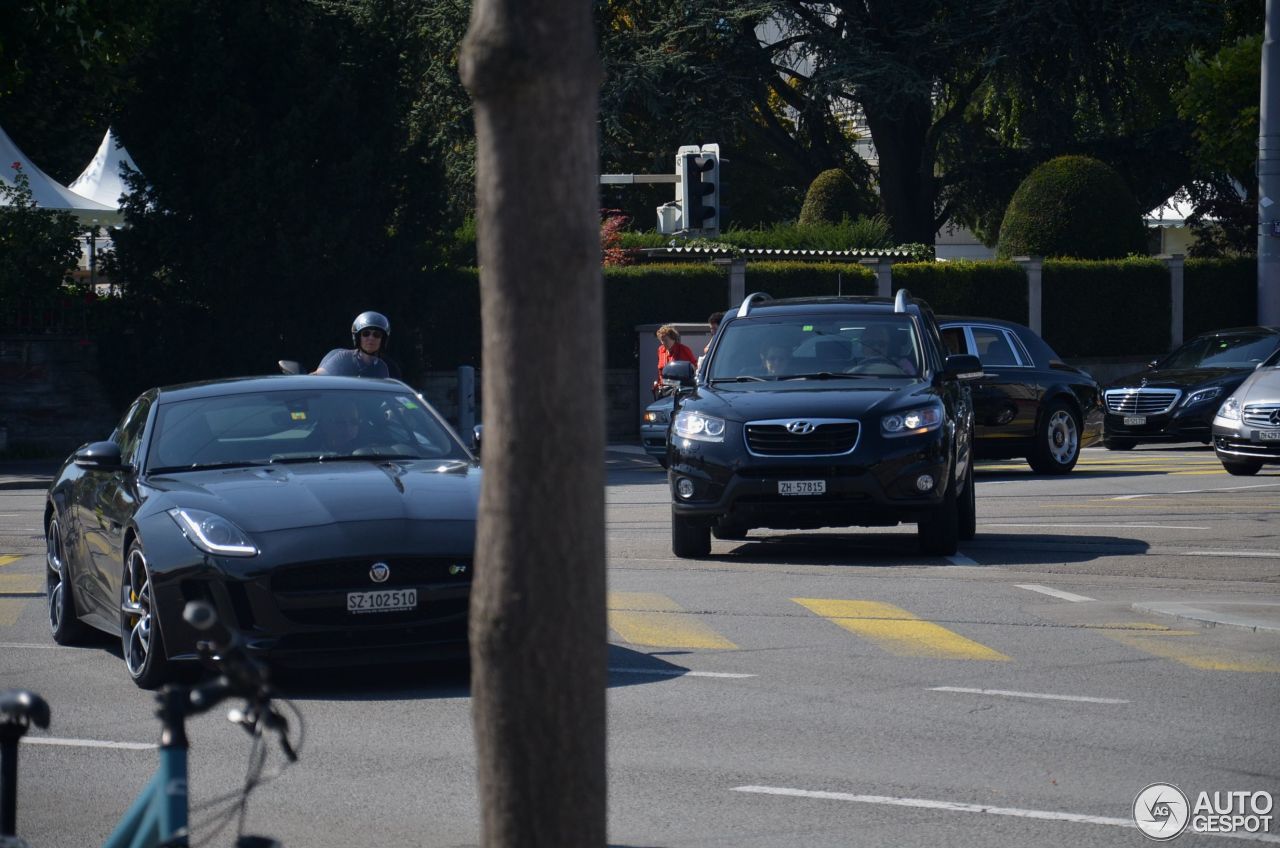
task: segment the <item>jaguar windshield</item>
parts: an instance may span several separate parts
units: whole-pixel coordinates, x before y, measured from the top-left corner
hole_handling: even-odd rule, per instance
[[[248,466],[280,462],[294,462],[355,457],[398,459],[470,459],[465,449],[438,418],[427,410],[419,397],[407,391],[330,390],[301,392],[296,390],[225,395],[160,405],[146,463],[151,473],[200,468]]]
[[[710,382],[746,382],[867,377],[912,378],[922,373],[921,347],[914,322],[907,315],[887,315],[853,320],[846,318],[783,318],[729,322],[714,352],[707,376]]]

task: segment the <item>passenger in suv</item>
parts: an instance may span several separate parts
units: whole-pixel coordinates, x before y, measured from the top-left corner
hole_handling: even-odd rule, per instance
[[[707,356],[698,383],[688,362],[667,365],[663,377],[680,383],[668,444],[669,479],[672,496],[672,545],[677,557],[702,557],[710,553],[710,537],[741,539],[752,528],[795,529],[916,523],[922,549],[931,555],[954,555],[958,540],[975,536],[975,509],[972,462],[973,412],[966,380],[982,376],[977,357],[947,354],[929,305],[900,290],[895,299],[856,297],[777,300],[755,293],[728,315]],[[763,352],[784,350],[775,368],[761,368]]]

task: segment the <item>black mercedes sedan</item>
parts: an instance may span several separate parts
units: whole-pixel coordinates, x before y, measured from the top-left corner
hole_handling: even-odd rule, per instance
[[[1211,441],[1211,429],[1215,413],[1226,398],[1230,396],[1260,364],[1280,348],[1280,327],[1247,327],[1213,331],[1193,338],[1162,359],[1151,362],[1145,370],[1117,379],[1104,389],[1106,412],[1104,423],[1104,444],[1111,450],[1127,450],[1142,442]]]
[[[198,635],[181,617],[186,601],[206,600],[253,654],[278,664],[309,665],[464,656],[481,469],[442,418],[416,392],[398,381],[316,376],[278,376],[227,380],[153,389],[137,398],[108,440],[84,445],[65,461],[48,493],[45,515],[49,620],[55,642],[73,645],[88,625],[120,637],[127,672],[139,687],[154,688],[195,655]]]
[[[972,354],[982,362],[984,376],[970,383],[975,414],[975,454],[980,458],[1001,459],[1025,457],[1033,470],[1042,474],[1066,474],[1076,466],[1082,448],[1096,444],[1102,437],[1102,404],[1099,384],[1087,373],[1064,362],[1042,338],[1027,326],[1008,321],[986,318],[946,316],[939,318],[943,340],[952,354]]]

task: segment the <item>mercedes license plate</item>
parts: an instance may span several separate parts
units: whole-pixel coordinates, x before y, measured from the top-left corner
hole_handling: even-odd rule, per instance
[[[778,482],[778,491],[780,495],[823,495],[826,491],[826,480],[796,480],[792,481],[784,480]]]
[[[1125,416],[1123,420],[1124,425],[1129,426],[1139,426],[1147,424],[1147,416]]]
[[[348,592],[347,597],[347,610],[351,613],[374,613],[413,610],[417,605],[417,589],[395,589],[358,592]]]
[[[1261,430],[1256,432],[1256,438],[1260,441],[1280,441],[1280,430]]]

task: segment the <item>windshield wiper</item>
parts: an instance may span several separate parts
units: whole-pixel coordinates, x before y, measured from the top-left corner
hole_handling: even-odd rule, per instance
[[[240,468],[257,467],[268,465],[269,461],[261,460],[242,461],[174,466],[166,466],[146,469],[148,474],[160,474],[191,471],[199,471]]]
[[[868,375],[854,374],[835,373],[827,371],[819,372],[789,375],[785,375],[779,378],[783,380],[820,379],[822,380],[864,377]]]
[[[736,377],[715,378],[708,381],[711,383],[736,382],[761,381],[768,381],[770,378],[752,375],[741,375]]]

